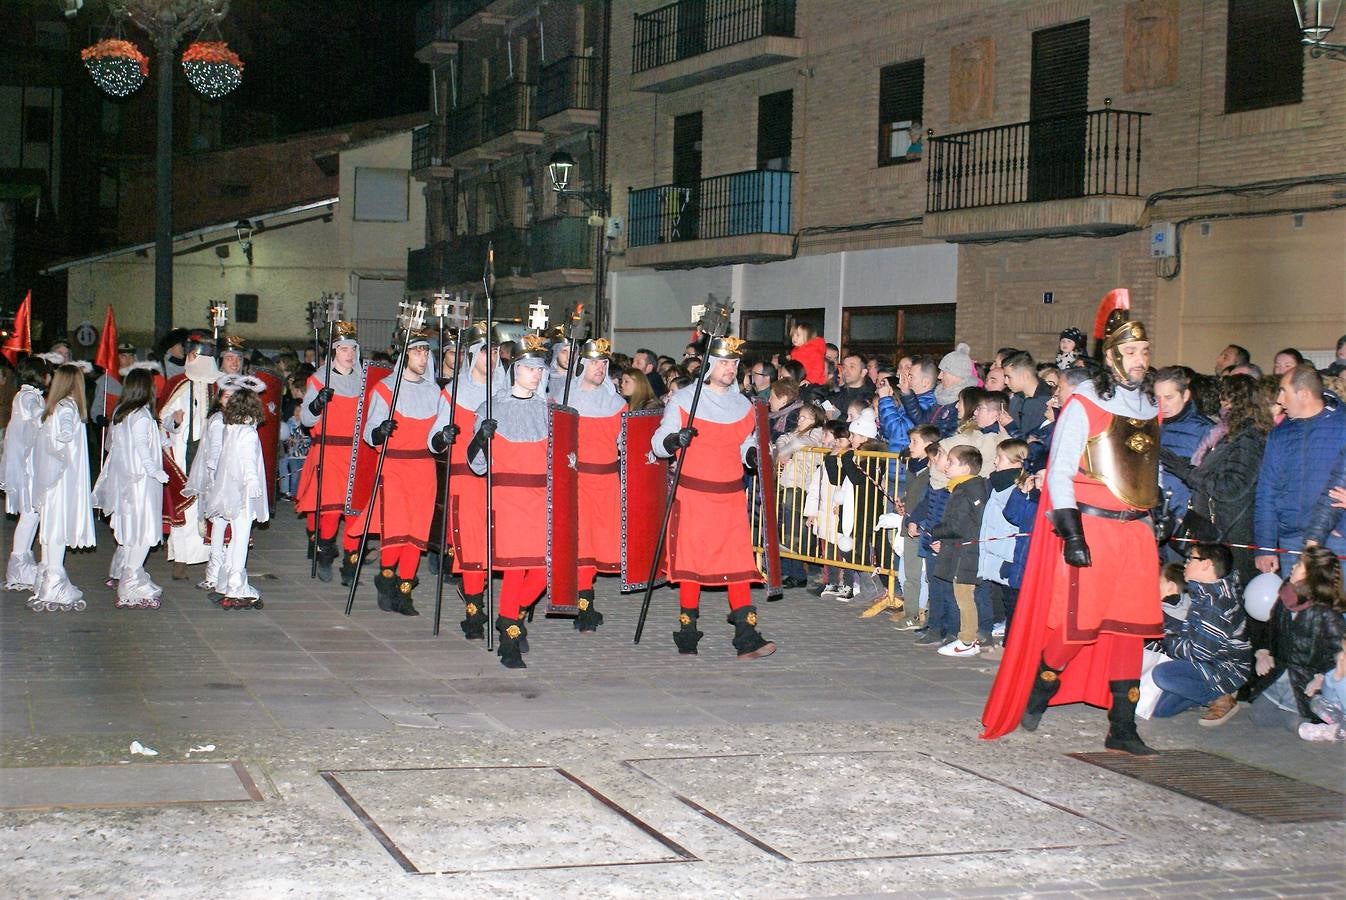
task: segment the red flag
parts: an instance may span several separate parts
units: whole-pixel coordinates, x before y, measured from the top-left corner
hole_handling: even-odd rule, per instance
[[[114,378],[119,378],[118,336],[113,308],[109,304],[94,361],[95,365]]]
[[[9,361],[13,365],[17,365],[20,353],[27,354],[31,353],[31,302],[32,298],[30,289],[16,313],[13,326],[0,351]]]

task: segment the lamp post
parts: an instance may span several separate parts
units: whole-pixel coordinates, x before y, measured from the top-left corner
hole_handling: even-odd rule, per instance
[[[600,336],[606,333],[604,290],[606,264],[607,222],[610,206],[610,196],[608,190],[599,182],[586,190],[572,189],[570,185],[576,165],[574,158],[563,150],[559,150],[550,157],[547,168],[553,191],[560,197],[578,199],[590,212],[589,225],[599,227],[595,264],[595,294],[593,306],[594,334]]]
[[[1340,61],[1346,61],[1346,44],[1329,43],[1325,39],[1334,29],[1343,7],[1343,0],[1293,0],[1296,14],[1302,35],[1302,42],[1308,49],[1310,56],[1314,58],[1324,57]]]
[[[230,0],[109,0],[110,11],[116,19],[130,21],[148,36],[156,48],[159,71],[157,102],[155,271],[154,323],[156,339],[162,338],[172,328],[173,310],[172,184],[173,87],[176,48],[185,35],[222,20],[227,14]]]

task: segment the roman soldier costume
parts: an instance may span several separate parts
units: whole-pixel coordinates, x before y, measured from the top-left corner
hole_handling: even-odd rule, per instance
[[[548,368],[546,347],[540,335],[524,335],[521,350],[512,362],[515,384],[492,398],[492,418],[486,418],[485,403],[475,413],[475,433],[467,450],[467,461],[473,472],[483,476],[487,469],[486,443],[490,442],[490,462],[493,480],[492,512],[494,523],[493,567],[504,572],[496,627],[500,634],[497,652],[506,668],[525,668],[522,654],[526,646],[526,633],[520,612],[537,601],[547,584],[547,537],[544,525],[547,519],[548,404],[540,389]],[[535,388],[519,383],[524,377],[538,381]],[[527,369],[537,374],[525,376],[520,371]]]
[[[444,540],[453,550],[453,569],[460,577],[465,616],[460,625],[467,639],[484,639],[487,618],[482,605],[486,576],[485,539],[485,483],[475,476],[467,461],[468,443],[475,430],[477,410],[485,403],[490,365],[497,366],[490,380],[499,390],[508,384],[507,376],[495,361],[485,358],[486,324],[480,323],[463,335],[464,357],[456,373],[456,407],[452,406],[455,388],[452,381],[441,390],[435,421],[430,434],[429,449],[438,455],[449,449],[450,482],[449,495],[449,533]]]
[[[1083,383],[1058,415],[1047,467],[1047,478],[1034,528],[1012,636],[983,714],[984,738],[997,738],[1019,725],[1033,731],[1048,706],[1082,701],[1108,709],[1110,725],[1105,747],[1138,755],[1155,753],[1138,736],[1134,719],[1144,640],[1164,635],[1158,591],[1158,557],[1148,511],[1158,503],[1159,412],[1145,384],[1149,342],[1143,324],[1130,319],[1127,291],[1112,291],[1100,309],[1096,334],[1102,338],[1106,383]]]
[[[435,463],[426,447],[439,400],[439,387],[428,370],[429,331],[413,332],[407,344],[407,357],[418,348],[426,352],[425,366],[419,374],[408,368],[403,372],[395,411],[392,396],[397,373],[387,376],[371,390],[362,439],[375,448],[387,443],[381,482],[366,509],[349,523],[344,539],[347,556],[358,551],[367,516],[370,530],[380,535],[380,571],[375,580],[380,609],[418,616],[412,596],[421,554],[426,549],[434,506],[429,494],[436,482]],[[398,364],[407,368],[410,360],[404,357]]]
[[[332,564],[339,554],[337,535],[345,505],[355,438],[356,412],[363,389],[363,374],[359,361],[359,346],[355,324],[342,321],[336,323],[332,348],[334,356],[328,382],[326,368],[318,369],[308,379],[299,410],[300,423],[312,434],[311,447],[301,471],[295,502],[296,511],[305,514],[307,530],[313,536],[318,578],[326,583],[332,579]],[[339,348],[354,348],[355,356],[348,368],[336,362]],[[355,560],[342,559],[343,584],[353,575]],[[317,473],[320,463],[323,471],[320,497]]]
[[[656,456],[670,457],[682,448],[681,478],[669,524],[665,568],[669,580],[679,583],[680,627],[673,637],[680,653],[695,654],[702,632],[697,629],[701,585],[728,586],[729,620],[735,627],[733,642],[740,658],[764,657],[775,651],[775,644],[765,640],[757,629],[758,617],[751,595],[751,583],[763,581],[755,560],[743,480],[744,463],[756,456],[756,416],[752,403],[737,389],[735,381],[719,382],[717,374],[725,364],[736,377],[741,339],[726,337],[713,339],[709,349],[709,367],[701,376],[707,382],[700,397],[695,423],[689,424],[695,384],[683,388],[670,395],[661,425],[652,438],[652,450]]]

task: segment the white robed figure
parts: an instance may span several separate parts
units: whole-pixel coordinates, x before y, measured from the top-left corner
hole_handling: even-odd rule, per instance
[[[21,385],[14,399],[10,423],[5,432],[0,468],[0,487],[6,494],[6,512],[19,516],[14,530],[12,550],[8,560],[5,583],[6,590],[32,590],[36,583],[38,568],[32,549],[40,521],[33,491],[33,450],[37,442],[45,403],[43,389],[50,376],[50,364],[38,357],[29,357],[19,363],[18,372]]]
[[[230,397],[237,389],[238,375],[220,375],[215,382],[218,407],[207,419],[183,491],[184,496],[201,498],[207,494],[216,477],[225,430],[223,410]],[[224,529],[216,526],[208,515],[202,511],[200,515],[201,528],[210,521],[207,540],[208,554],[205,576],[198,584],[198,589],[214,590],[226,550]]]
[[[163,589],[152,581],[144,567],[149,550],[163,539],[162,518],[163,486],[169,479],[163,465],[163,445],[160,428],[152,413],[154,394],[152,373],[138,368],[127,373],[121,402],[113,415],[108,437],[108,457],[93,490],[93,505],[108,514],[110,527],[118,544],[110,568],[110,581],[115,582],[118,608],[159,608]]]
[[[40,518],[39,539],[42,555],[34,596],[28,604],[31,609],[60,610],[86,608],[82,592],[70,582],[63,564],[66,547],[82,548],[95,546],[85,419],[84,374],[78,366],[67,364],[58,367],[53,377],[34,453],[34,494]]]
[[[194,459],[204,432],[210,405],[211,390],[219,373],[210,345],[198,342],[190,345],[184,377],[175,384],[170,380],[169,393],[160,410],[160,424],[171,442],[168,451],[173,463],[181,471],[183,480],[190,473],[189,454]],[[188,578],[185,566],[207,562],[210,550],[204,541],[201,516],[197,504],[193,503],[182,509],[183,525],[170,527],[167,545],[167,558],[175,563],[174,579]]]

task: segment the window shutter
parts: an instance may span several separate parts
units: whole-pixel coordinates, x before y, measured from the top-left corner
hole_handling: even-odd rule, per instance
[[[890,140],[894,123],[902,122],[921,123],[923,118],[924,60],[920,59],[883,67],[880,72],[879,131],[878,149],[880,166],[901,158],[892,156]]]
[[[1302,100],[1304,52],[1295,12],[1292,3],[1272,3],[1265,0],[1229,0],[1227,37],[1225,113],[1232,113],[1298,103]]]

